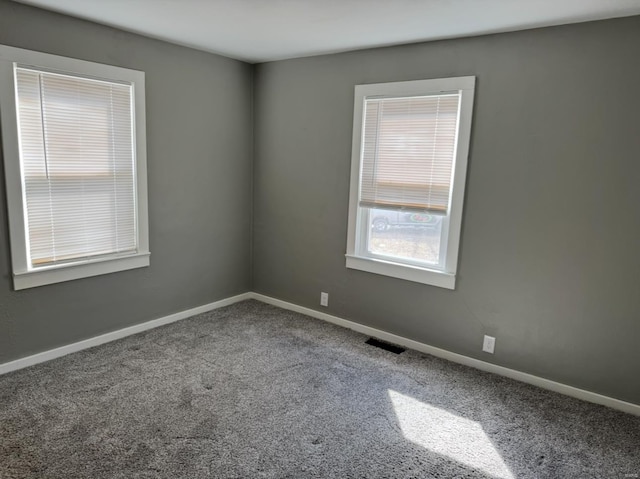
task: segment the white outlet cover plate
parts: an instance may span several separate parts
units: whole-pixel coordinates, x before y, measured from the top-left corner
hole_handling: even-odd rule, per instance
[[[493,354],[495,349],[495,337],[491,337],[491,336],[486,335],[484,336],[483,347],[483,351],[489,353]]]
[[[328,301],[329,297],[328,293],[322,292],[321,293],[321,297],[320,302],[321,306],[328,306]]]

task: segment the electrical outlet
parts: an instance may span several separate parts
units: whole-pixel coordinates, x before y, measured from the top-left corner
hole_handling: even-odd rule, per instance
[[[495,344],[496,338],[491,336],[485,335],[484,337],[483,346],[482,350],[487,353],[494,354]]]
[[[320,305],[323,306],[328,307],[329,295],[329,294],[325,292],[321,292]]]

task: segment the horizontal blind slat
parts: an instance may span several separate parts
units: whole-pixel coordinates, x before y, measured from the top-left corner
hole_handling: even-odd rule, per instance
[[[456,144],[460,94],[446,94],[420,97],[365,99],[365,104],[360,195],[360,205],[364,207],[397,208],[447,214]]]
[[[32,69],[16,68],[21,155],[24,177],[30,257],[32,267],[104,255],[135,251],[137,247],[135,185],[131,104],[132,88],[128,85],[36,71]]]

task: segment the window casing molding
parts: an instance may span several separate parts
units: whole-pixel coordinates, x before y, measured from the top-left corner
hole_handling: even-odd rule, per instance
[[[17,290],[148,266],[150,262],[148,218],[146,153],[145,84],[144,72],[0,45],[0,106],[9,225],[14,286]],[[35,267],[30,264],[28,249],[28,231],[24,179],[19,134],[15,68],[22,66],[46,72],[66,74],[118,83],[124,82],[132,85],[133,171],[134,175],[136,250],[128,253],[82,258],[64,263]]]
[[[361,85],[356,85],[355,90],[349,213],[346,260],[346,267],[368,272],[450,289],[455,289],[463,206],[470,138],[475,85],[475,76]],[[364,110],[365,100],[369,98],[394,98],[415,97],[454,93],[459,93],[460,98],[456,145],[452,173],[448,213],[442,219],[442,231],[440,241],[440,262],[432,266],[391,256],[387,257],[370,253],[366,244],[369,230],[371,226],[367,209],[360,207],[360,194],[363,160],[364,122]]]

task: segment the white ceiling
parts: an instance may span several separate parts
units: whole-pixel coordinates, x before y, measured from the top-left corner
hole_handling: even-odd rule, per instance
[[[373,47],[515,30],[640,14],[640,0],[16,0],[26,3],[156,38],[254,63],[275,60]]]

